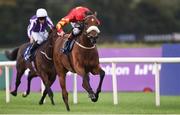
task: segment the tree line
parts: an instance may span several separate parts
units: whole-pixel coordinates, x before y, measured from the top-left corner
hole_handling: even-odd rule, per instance
[[[139,35],[150,34],[167,34],[180,31],[180,0],[25,0],[15,0],[14,4],[9,5],[7,4],[0,4],[0,42],[1,46],[9,44],[21,44],[28,41],[27,33],[26,30],[29,23],[30,17],[35,14],[37,8],[41,7],[46,8],[50,17],[53,21],[55,25],[61,18],[67,14],[70,9],[74,7],[79,5],[86,6],[93,10],[98,12],[98,17],[101,22],[100,28],[103,36],[115,35],[124,34],[135,34]]]

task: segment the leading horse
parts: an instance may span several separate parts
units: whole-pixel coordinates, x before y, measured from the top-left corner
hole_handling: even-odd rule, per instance
[[[43,43],[42,44],[35,52],[35,57],[33,63],[31,63],[25,60],[24,57],[25,50],[29,47],[30,43],[26,43],[17,48],[10,52],[11,51],[5,51],[5,53],[8,59],[11,60],[16,60],[16,67],[17,71],[16,78],[15,90],[10,93],[14,96],[18,95],[17,94],[17,90],[21,82],[21,78],[24,72],[28,67],[30,70],[28,74],[28,87],[25,95],[23,96],[27,96],[30,92],[30,85],[32,78],[36,77],[37,76],[41,77],[42,80],[45,86],[45,91],[44,89],[43,95],[40,101],[39,100],[39,104],[43,104],[43,101],[46,95],[48,94],[50,98],[52,104],[54,105],[53,94],[53,93],[50,87],[52,87],[51,86],[55,80],[56,76],[56,74],[54,66],[52,59],[52,49],[53,51],[52,43],[51,39],[49,39]],[[51,35],[51,33],[48,34]]]
[[[83,21],[83,29],[80,35],[74,38],[74,44],[71,52],[67,55],[61,52],[60,51],[61,47],[62,49],[66,38],[66,36],[62,37],[60,37],[54,41],[53,50],[53,59],[55,68],[57,73],[59,77],[59,82],[62,89],[62,96],[65,104],[68,111],[70,110],[68,102],[68,93],[66,89],[66,73],[69,71],[76,73],[81,76],[82,76],[83,81],[82,85],[84,89],[88,92],[89,96],[94,103],[98,100],[99,94],[101,91],[101,89],[105,73],[101,68],[99,62],[99,57],[96,45],[96,41],[100,32],[98,28],[99,22],[95,15],[88,15]],[[89,82],[90,78],[89,77],[89,73],[91,73],[94,75],[100,74],[100,79],[98,87],[95,94],[91,87]]]

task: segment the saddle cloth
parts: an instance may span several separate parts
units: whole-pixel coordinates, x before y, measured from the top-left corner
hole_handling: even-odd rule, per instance
[[[31,53],[33,54],[30,54],[30,51],[32,47],[32,44],[30,44],[26,47],[28,48],[25,48],[24,54],[24,58],[26,61],[29,60],[30,56],[32,61],[33,60],[34,60],[35,55],[34,57],[35,53],[35,51]]]
[[[31,48],[31,44],[26,47],[28,48],[25,48],[24,53],[24,59],[27,61],[29,58],[29,52]]]

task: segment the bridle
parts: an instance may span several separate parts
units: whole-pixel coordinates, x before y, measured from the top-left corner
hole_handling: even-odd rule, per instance
[[[95,31],[99,34],[100,32],[99,28],[95,25],[91,25],[93,26],[89,26],[84,33],[86,35],[89,33],[94,30]],[[100,23],[98,19],[97,19],[95,15],[89,15],[85,17],[83,23],[83,28],[86,28],[87,23],[86,25],[86,20],[91,17],[93,17],[92,20],[94,20],[99,24]]]
[[[80,47],[84,49],[94,49],[96,46],[96,40],[98,37],[98,35],[100,32],[99,28],[95,25],[89,26],[87,27],[88,24],[86,24],[86,20],[89,18],[91,18],[92,22],[93,21],[95,20],[96,21],[99,23],[99,20],[95,17],[97,16],[91,15],[89,15],[85,17],[83,21],[83,31],[82,32],[84,33],[81,33],[85,36],[86,36],[87,39],[90,39],[90,42],[94,45],[90,47],[87,47],[83,45],[76,40],[75,41],[76,44]],[[95,31],[96,34],[93,36],[89,34],[93,31]],[[90,17],[94,17],[92,18]]]

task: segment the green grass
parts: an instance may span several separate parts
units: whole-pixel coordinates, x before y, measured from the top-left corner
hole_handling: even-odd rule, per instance
[[[40,98],[41,94],[39,93],[34,93],[30,94],[27,98],[23,98],[20,93],[17,97],[12,97],[11,95],[11,99],[10,103],[6,104],[5,101],[5,93],[4,91],[0,91],[0,114],[13,114],[11,113],[18,114],[57,114],[61,113],[66,114],[115,114],[131,114],[135,113],[138,114],[161,113],[172,114],[176,114],[180,113],[180,97],[176,96],[161,96],[161,105],[162,106],[158,107],[155,106],[154,93],[137,93],[133,92],[129,93],[122,92],[118,94],[119,104],[117,105],[113,105],[112,93],[101,93],[100,96],[99,101],[96,103],[91,102],[87,95],[87,93],[78,93],[78,104],[73,104],[72,99],[72,95],[73,94],[69,93],[69,103],[71,111],[69,112],[66,111],[65,106],[63,102],[61,97],[61,93],[55,93],[54,97],[56,104],[55,106],[51,105],[49,98],[46,98],[46,103],[43,105],[38,105],[38,102]]]

